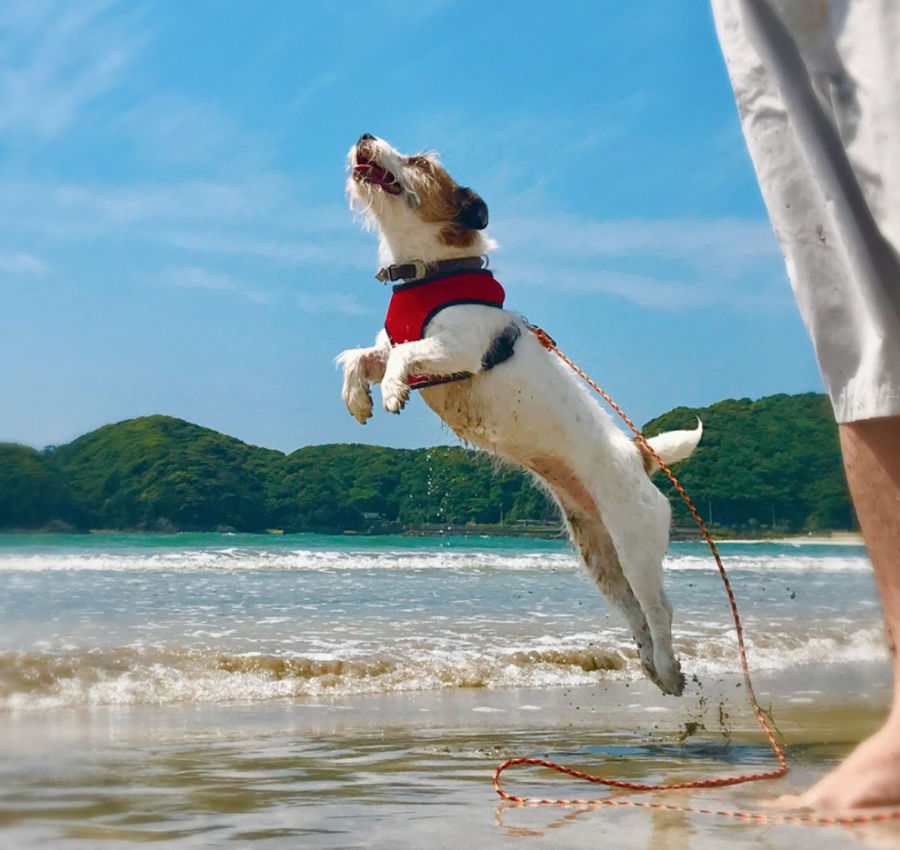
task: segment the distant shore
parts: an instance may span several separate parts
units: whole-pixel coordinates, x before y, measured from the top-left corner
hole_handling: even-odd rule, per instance
[[[0,529],[0,535],[45,534],[103,535],[116,534],[158,534],[162,535],[186,533],[257,534],[261,536],[312,533],[352,536],[377,536],[394,535],[412,537],[502,537],[544,539],[565,539],[566,535],[561,525],[541,524],[502,525],[496,524],[439,525],[434,524],[405,527],[385,526],[356,531],[337,529],[310,529],[294,532],[286,532],[280,529],[271,529],[255,532],[242,532],[232,528],[201,529],[93,529],[81,531],[68,527],[53,526],[34,529]],[[829,545],[834,546],[863,546],[864,542],[860,532],[836,531],[789,535],[744,537],[727,529],[717,529],[712,532],[715,542],[730,544],[775,544],[799,546]],[[702,537],[696,528],[675,527],[671,536],[672,542],[700,542]]]
[[[525,524],[512,526],[496,524],[468,524],[464,525],[423,525],[406,528],[395,532],[407,536],[491,536],[528,537],[548,539],[565,538],[566,534],[561,525],[539,524]],[[864,545],[861,532],[840,530],[767,536],[744,537],[730,529],[716,529],[711,532],[716,542],[750,544],[770,543],[786,545],[838,545],[855,546]],[[702,536],[696,526],[679,526],[672,529],[671,540],[678,542],[702,541]]]

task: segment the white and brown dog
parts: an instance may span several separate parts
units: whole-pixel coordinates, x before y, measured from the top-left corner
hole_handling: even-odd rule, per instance
[[[625,436],[560,359],[544,348],[520,316],[503,308],[503,291],[481,260],[496,245],[483,233],[488,221],[487,206],[472,190],[457,185],[433,154],[404,156],[383,141],[365,133],[350,151],[347,190],[351,205],[380,236],[378,279],[397,281],[384,327],[373,347],[343,351],[336,360],[344,367],[343,398],[350,413],[362,424],[372,415],[371,384],[380,382],[385,410],[399,414],[412,388],[421,389],[423,399],[462,440],[530,471],[558,502],[572,540],[586,568],[610,602],[623,613],[634,636],[646,674],[666,693],[681,694],[685,682],[671,645],[672,610],[663,591],[662,562],[669,542],[670,504],[648,478],[656,465],[634,441]],[[667,464],[689,457],[701,438],[701,425],[694,431],[672,431],[649,440],[652,447]]]

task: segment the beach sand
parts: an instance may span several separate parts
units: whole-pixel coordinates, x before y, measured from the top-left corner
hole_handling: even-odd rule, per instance
[[[666,782],[770,770],[775,762],[750,710],[739,677],[693,682],[682,699],[663,697],[647,682],[610,682],[588,687],[517,691],[469,689],[323,700],[204,706],[122,706],[0,715],[0,847],[115,847],[147,842],[181,847],[426,848],[669,848],[687,850],[714,848],[839,848],[900,846],[900,827],[843,828],[757,825],[718,817],[620,808],[519,807],[501,802],[490,786],[496,764],[515,755],[546,758],[616,778]],[[762,705],[772,705],[776,722],[789,747],[791,774],[782,780],[693,793],[679,792],[633,797],[680,805],[758,810],[763,801],[807,787],[876,727],[888,704],[888,669],[880,665],[812,668],[755,682]],[[504,782],[512,793],[558,797],[596,796],[604,790],[531,768],[504,773]]]

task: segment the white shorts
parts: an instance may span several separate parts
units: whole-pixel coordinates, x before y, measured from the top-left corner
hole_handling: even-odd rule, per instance
[[[900,1],[889,0],[712,0],[717,31],[738,105],[742,127],[768,211],[782,249],[797,303],[814,345],[819,365],[839,423],[900,414],[900,97]]]

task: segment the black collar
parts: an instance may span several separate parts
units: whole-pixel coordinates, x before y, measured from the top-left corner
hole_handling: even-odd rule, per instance
[[[465,258],[428,262],[416,260],[401,264],[395,264],[379,269],[375,276],[381,282],[403,280],[416,280],[427,276],[439,274],[446,274],[459,271],[478,270],[487,267],[487,257],[467,257]]]

